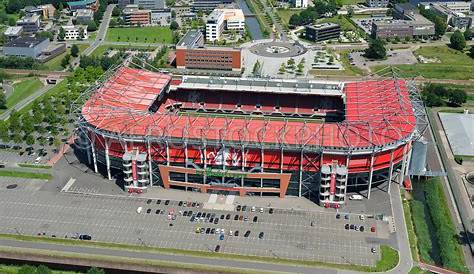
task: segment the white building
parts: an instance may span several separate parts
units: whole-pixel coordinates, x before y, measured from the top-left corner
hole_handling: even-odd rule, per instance
[[[5,36],[10,40],[20,37],[23,31],[23,27],[21,26],[9,26],[4,33]]]
[[[308,0],[293,0],[293,4],[295,8],[306,8],[308,5]]]
[[[206,24],[206,40],[212,42],[220,39],[221,36],[224,29],[224,13],[220,10],[213,10],[209,16],[208,16]]]
[[[229,30],[233,30],[244,31],[245,29],[245,18],[242,10],[240,9],[216,9],[219,11],[223,12],[224,16],[225,29]]]
[[[82,29],[83,33],[82,41],[83,40],[88,39],[87,28],[87,26],[79,26],[70,25],[66,26],[61,27],[64,29],[65,33],[65,40],[79,40],[81,39],[80,34],[80,29]]]
[[[424,2],[420,2],[420,4],[429,9],[431,5],[440,5],[445,7],[454,12],[459,13],[469,14],[471,9],[471,2],[457,1],[422,1]]]

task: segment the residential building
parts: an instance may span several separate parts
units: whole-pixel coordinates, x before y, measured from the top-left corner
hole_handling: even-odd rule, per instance
[[[171,19],[171,9],[167,8],[163,9],[157,9],[151,10],[151,14],[150,12],[151,17],[150,20],[151,20],[151,24],[156,25],[167,25],[170,23]]]
[[[241,48],[215,47],[204,47],[204,35],[199,30],[190,30],[185,35],[178,43],[176,46],[176,66],[180,69],[200,69],[223,70],[241,71]]]
[[[388,6],[389,2],[389,0],[367,0],[366,2],[367,6],[374,8],[379,8],[384,7],[384,8]]]
[[[123,17],[125,22],[130,25],[149,25],[151,22],[151,12],[152,11],[148,10],[139,9],[138,5],[127,5],[123,10]]]
[[[80,0],[76,1],[66,2],[71,12],[72,11],[73,12],[79,9],[90,9],[94,11],[95,13],[98,9],[100,4],[99,1],[100,0]]]
[[[195,11],[203,10],[206,11],[211,11],[215,9],[215,8],[222,7],[233,4],[235,0],[194,0],[192,6],[192,10]]]
[[[74,14],[74,19],[75,17],[76,24],[87,24],[92,21],[93,21],[94,12],[90,9],[78,9]]]
[[[309,25],[305,26],[305,38],[309,40],[317,42],[329,40],[334,39],[338,39],[340,35],[341,29],[341,28],[338,24],[332,23],[323,23],[325,24]]]
[[[20,37],[23,31],[23,27],[21,26],[12,26],[8,27],[4,33],[4,35],[9,39],[7,40],[12,40],[17,38]]]
[[[224,25],[225,29],[229,30],[233,30],[244,31],[245,29],[245,18],[242,10],[240,9],[234,9],[227,8],[223,9],[216,9],[224,14]]]
[[[134,4],[139,6],[139,8],[144,9],[164,9],[165,7],[165,0],[135,0],[134,3]]]
[[[4,55],[9,56],[16,56],[37,58],[42,52],[44,50],[49,46],[50,42],[48,38],[30,37],[20,37],[9,42],[4,45],[3,50]]]
[[[292,0],[293,4],[294,7],[297,8],[306,8],[308,5],[308,0]]]
[[[81,40],[88,39],[87,26],[69,25],[67,26],[63,26],[62,28],[64,29],[65,33],[65,39],[66,41],[71,40]],[[81,31],[82,33],[82,38],[81,35]]]
[[[31,14],[33,15],[22,17],[24,18],[20,19],[16,22],[16,26],[22,26],[23,28],[23,32],[25,33],[32,34],[37,33],[40,27],[40,16],[36,14]]]
[[[224,29],[224,14],[221,10],[217,10],[217,9],[212,11],[207,18],[206,27],[206,40],[210,42],[212,42],[220,39],[222,33]]]

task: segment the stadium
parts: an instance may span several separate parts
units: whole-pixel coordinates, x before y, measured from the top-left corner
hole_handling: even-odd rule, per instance
[[[82,149],[95,173],[102,170],[109,179],[118,178],[123,181],[125,191],[141,193],[152,186],[210,193],[231,193],[241,195],[267,196],[272,195],[283,197],[287,195],[305,197],[325,207],[339,207],[345,203],[349,192],[360,192],[370,199],[371,190],[378,185],[395,181],[403,183],[407,175],[413,144],[426,126],[424,108],[412,83],[394,76],[353,82],[324,81],[293,79],[259,79],[192,76],[178,76],[122,66],[111,71],[92,89],[84,93],[77,103],[78,124],[77,140],[88,145]]]

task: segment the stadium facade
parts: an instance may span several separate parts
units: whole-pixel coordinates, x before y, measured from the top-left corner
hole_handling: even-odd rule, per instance
[[[393,77],[355,82],[268,79],[216,78],[193,76],[173,77],[167,74],[123,67],[112,72],[100,85],[81,96],[79,112],[78,140],[88,144],[84,150],[95,172],[102,168],[110,180],[114,174],[123,174],[124,188],[130,192],[141,192],[155,186],[193,191],[210,192],[221,191],[246,195],[304,196],[324,206],[339,207],[345,203],[348,191],[366,190],[368,199],[374,186],[396,180],[401,184],[407,174],[413,142],[417,137],[425,118],[424,108],[410,82]]]

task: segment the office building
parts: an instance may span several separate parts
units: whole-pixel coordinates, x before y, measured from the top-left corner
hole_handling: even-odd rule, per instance
[[[9,56],[13,56],[28,57],[37,58],[42,52],[44,50],[49,46],[50,42],[48,38],[26,37],[20,37],[9,42],[4,45],[3,50],[4,55]]]
[[[340,35],[341,29],[341,28],[338,24],[332,23],[323,23],[325,24],[309,25],[305,26],[305,38],[308,40],[317,42],[329,40],[334,39],[338,39]]]
[[[292,0],[293,7],[298,8],[306,8],[308,5],[308,0]]]
[[[388,6],[389,2],[389,0],[367,0],[366,2],[367,6],[374,8],[384,8]]]
[[[220,10],[216,10],[218,9],[212,11],[207,18],[206,25],[206,41],[212,42],[220,39],[222,33],[224,29],[224,13]]]
[[[74,19],[75,17],[76,24],[87,24],[92,21],[93,21],[94,12],[90,9],[78,9],[74,14]]]
[[[83,40],[88,39],[87,26],[67,25],[69,26],[63,26],[62,28],[64,29],[65,33],[65,40]]]
[[[224,14],[224,28],[228,30],[233,30],[244,31],[245,29],[245,18],[242,10],[240,9],[234,9],[226,8],[222,9],[216,9]]]
[[[24,18],[20,19],[16,22],[16,26],[21,26],[23,27],[23,31],[24,33],[33,34],[39,31],[40,27],[40,16],[36,14],[31,14],[33,15],[22,17]]]
[[[165,7],[165,0],[135,0],[134,3],[134,4],[139,6],[139,8],[144,9],[164,9]]]
[[[17,38],[20,37],[23,31],[23,27],[21,26],[12,26],[8,27],[4,33],[4,35],[9,39],[7,40],[12,40]]]
[[[171,9],[167,8],[163,9],[152,9],[150,15],[151,24],[156,25],[167,25],[170,23],[171,19]]]
[[[216,8],[222,8],[226,6],[230,5],[234,3],[234,0],[194,0],[191,9],[195,12],[200,10],[207,11],[211,11],[215,9]]]
[[[138,5],[127,5],[123,10],[123,17],[125,22],[130,25],[149,25],[151,22],[151,11],[149,10],[139,9]]]

